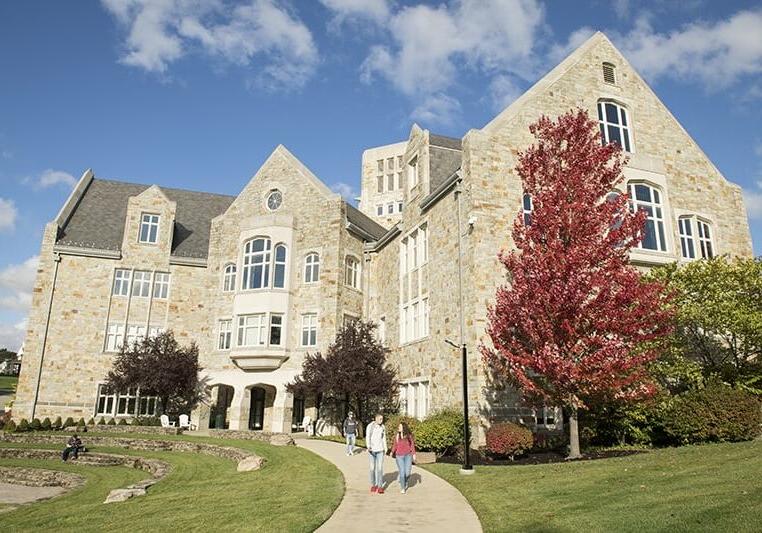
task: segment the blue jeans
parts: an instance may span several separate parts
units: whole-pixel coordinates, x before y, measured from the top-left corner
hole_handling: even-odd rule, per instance
[[[354,450],[356,438],[356,434],[348,434],[350,433],[346,434],[347,453],[352,455],[354,454]]]
[[[412,468],[412,454],[408,454],[404,455],[396,455],[396,461],[399,473],[399,482],[402,489],[407,489]]]
[[[369,451],[370,471],[370,482],[372,486],[383,487],[383,470],[384,452],[382,451],[375,452]]]

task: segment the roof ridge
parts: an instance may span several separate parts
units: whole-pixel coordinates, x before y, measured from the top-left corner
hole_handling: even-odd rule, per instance
[[[227,198],[234,198],[237,196],[227,194],[204,191],[181,188],[163,186],[157,183],[152,183],[150,184],[128,181],[95,177],[93,181],[97,181],[116,184],[137,186],[149,188],[153,186],[156,186],[163,191],[173,191],[222,197]]]

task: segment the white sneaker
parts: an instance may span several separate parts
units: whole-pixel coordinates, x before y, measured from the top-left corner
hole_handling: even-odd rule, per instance
[[[400,490],[401,494],[406,494],[406,490],[407,489],[403,488]]]

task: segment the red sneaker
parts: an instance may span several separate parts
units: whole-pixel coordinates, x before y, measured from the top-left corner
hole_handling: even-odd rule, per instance
[[[375,485],[371,487],[370,491],[371,493],[375,493],[379,490],[378,489]]]
[[[384,494],[384,492],[385,492],[383,487],[378,487],[377,489],[377,493],[380,494]]]

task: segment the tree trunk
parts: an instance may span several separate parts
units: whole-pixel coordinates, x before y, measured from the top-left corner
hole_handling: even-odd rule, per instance
[[[570,438],[569,454],[566,459],[571,460],[582,458],[580,451],[578,423],[578,410],[576,406],[570,406],[569,421],[569,440]]]

